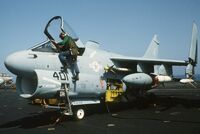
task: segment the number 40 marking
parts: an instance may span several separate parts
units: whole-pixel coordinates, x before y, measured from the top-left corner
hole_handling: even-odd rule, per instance
[[[68,80],[67,74],[63,72],[54,72],[53,75],[54,78],[57,78],[57,80]]]

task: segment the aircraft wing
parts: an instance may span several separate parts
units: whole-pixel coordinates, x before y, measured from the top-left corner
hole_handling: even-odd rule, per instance
[[[137,68],[137,65],[140,64],[148,66],[161,65],[178,66],[186,66],[188,64],[187,61],[180,60],[176,60],[160,59],[150,59],[144,58],[128,57],[112,57],[110,58],[112,62],[113,62],[116,67],[121,68],[128,68],[134,70],[138,69]]]

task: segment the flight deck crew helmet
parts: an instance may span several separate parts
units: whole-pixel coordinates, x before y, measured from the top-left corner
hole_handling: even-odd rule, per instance
[[[67,34],[65,32],[61,32],[59,36],[61,39],[65,37]]]

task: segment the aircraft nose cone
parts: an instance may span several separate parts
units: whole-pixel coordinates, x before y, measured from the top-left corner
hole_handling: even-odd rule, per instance
[[[16,62],[17,60],[16,53],[15,53],[13,54],[12,54],[8,56],[7,57],[4,62],[5,65],[8,70],[13,73],[16,74],[17,69],[16,71],[17,63]]]
[[[32,59],[34,59],[30,56],[29,55],[29,51],[21,51],[14,53],[10,55],[5,59],[4,63],[7,69],[12,73],[16,75],[25,76],[29,76],[32,72],[33,74],[33,68]]]

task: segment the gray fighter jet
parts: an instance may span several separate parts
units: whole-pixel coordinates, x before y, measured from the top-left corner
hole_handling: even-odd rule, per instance
[[[47,24],[44,31],[45,34],[49,39],[29,49],[14,53],[8,56],[5,61],[5,65],[9,71],[16,75],[17,75],[16,85],[21,97],[33,100],[38,99],[42,99],[42,104],[47,108],[53,108],[61,110],[66,115],[73,115],[78,119],[82,119],[85,114],[85,110],[83,106],[91,104],[99,104],[101,101],[108,102],[128,101],[130,98],[144,95],[146,91],[155,87],[161,82],[171,81],[173,74],[172,66],[186,66],[187,79],[183,80],[186,82],[193,78],[192,77],[194,73],[194,68],[197,63],[197,26],[193,24],[192,40],[189,57],[188,61],[180,60],[157,59],[159,43],[155,34],[144,56],[139,58],[133,57],[129,57],[102,50],[99,47],[99,43],[93,41],[89,41],[85,44],[83,44],[66,22],[59,16],[54,16]],[[76,43],[79,49],[78,64],[80,72],[78,81],[73,81],[72,76],[71,69],[65,72],[61,69],[62,65],[58,57],[59,52],[51,41],[54,40],[59,41],[57,38],[60,32],[66,32],[74,39],[76,39]],[[155,66],[159,66],[158,71],[155,71]],[[54,101],[49,101],[54,98]]]
[[[11,86],[13,82],[12,78],[13,79],[12,77],[4,73],[0,73],[0,88],[11,87],[13,86]]]

